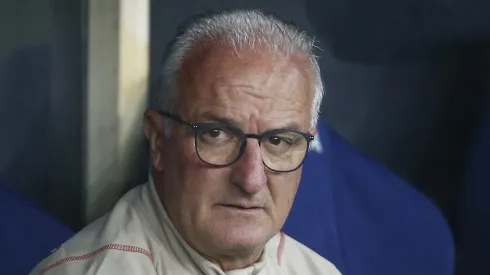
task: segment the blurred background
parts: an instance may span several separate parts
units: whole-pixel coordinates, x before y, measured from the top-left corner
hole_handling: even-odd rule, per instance
[[[290,0],[242,0],[229,1],[215,0],[146,1],[36,0],[2,0],[0,4],[0,128],[0,177],[14,189],[27,197],[43,209],[76,230],[106,211],[122,193],[132,186],[144,181],[148,170],[141,130],[142,111],[153,102],[159,79],[161,62],[165,47],[175,34],[178,25],[190,16],[203,11],[233,8],[258,8],[290,20],[317,39],[322,50],[318,51],[326,92],[321,115],[322,121],[356,148],[383,164],[423,193],[436,204],[451,226],[457,239],[458,199],[462,186],[466,160],[482,116],[483,104],[490,95],[490,49],[487,16],[476,11],[481,10],[483,1],[473,1],[471,9],[457,1],[379,1],[367,5],[360,1]],[[402,17],[408,10],[415,17]]]

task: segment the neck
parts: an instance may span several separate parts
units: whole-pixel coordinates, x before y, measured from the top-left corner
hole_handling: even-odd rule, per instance
[[[264,246],[253,251],[246,253],[241,253],[234,255],[228,255],[217,257],[211,257],[207,255],[199,253],[204,257],[210,261],[218,265],[223,271],[227,271],[245,268],[254,264],[259,261],[264,250]]]

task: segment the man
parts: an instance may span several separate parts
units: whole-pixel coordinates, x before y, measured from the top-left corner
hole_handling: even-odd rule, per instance
[[[254,11],[236,11],[219,13],[199,19],[193,23],[177,38],[164,66],[165,87],[162,91],[160,110],[149,110],[145,116],[145,133],[149,141],[152,169],[150,182],[132,190],[121,199],[110,213],[84,229],[36,267],[32,274],[276,274],[340,274],[332,264],[301,244],[280,232],[291,208],[301,175],[301,166],[315,131],[323,90],[318,64],[313,52],[314,41],[294,28],[273,17]]]

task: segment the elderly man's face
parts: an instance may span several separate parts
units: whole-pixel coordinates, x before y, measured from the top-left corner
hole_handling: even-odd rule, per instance
[[[156,185],[168,214],[179,231],[191,246],[210,257],[231,257],[235,253],[247,253],[261,247],[265,241],[280,231],[290,210],[300,179],[301,169],[287,173],[274,172],[264,167],[260,148],[256,139],[248,139],[245,151],[238,161],[228,167],[214,167],[201,162],[196,153],[192,128],[172,122],[170,138],[156,138],[158,145],[152,145],[153,161],[157,171]],[[237,55],[224,48],[208,48],[192,54],[185,60],[178,79],[179,93],[177,108],[174,113],[191,122],[227,121],[247,133],[261,133],[265,131],[297,125],[298,130],[311,133],[309,127],[312,98],[311,87],[304,60],[298,56],[287,57],[254,50],[242,51]],[[254,207],[246,209],[239,206]]]

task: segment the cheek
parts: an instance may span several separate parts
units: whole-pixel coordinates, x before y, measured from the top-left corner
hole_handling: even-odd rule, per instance
[[[178,169],[180,176],[180,183],[184,189],[184,195],[190,198],[202,206],[208,205],[219,198],[219,194],[224,190],[226,184],[229,180],[229,169],[225,168],[217,168],[209,165],[200,160],[194,148],[194,144],[191,142],[180,147],[180,154],[179,161],[174,161],[174,169]]]
[[[188,190],[194,190],[190,185],[194,180],[193,175],[199,163],[196,155],[194,149],[192,142],[182,141],[175,141],[169,143],[167,148],[162,153],[164,160],[165,168],[164,166],[165,181],[168,186],[173,190],[175,198],[185,196]]]
[[[200,167],[202,163],[199,159],[196,153],[193,139],[183,139],[185,140],[175,141],[170,143],[168,148],[162,153],[166,161],[167,170],[177,170],[179,174],[186,173],[187,170],[193,170]]]
[[[186,161],[187,162],[194,163],[198,160],[197,155],[195,149],[194,143],[192,139],[186,139],[179,143],[178,149],[183,157]]]
[[[295,171],[294,172],[282,174],[274,175],[269,178],[271,195],[273,199],[275,205],[276,211],[281,213],[283,215],[288,213],[292,205],[298,188],[301,171]]]

